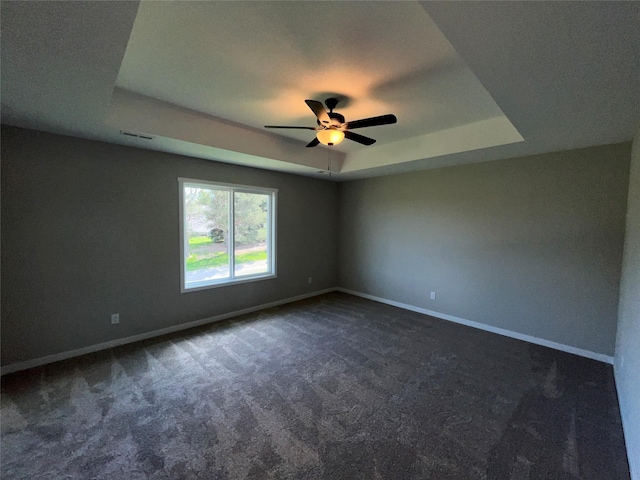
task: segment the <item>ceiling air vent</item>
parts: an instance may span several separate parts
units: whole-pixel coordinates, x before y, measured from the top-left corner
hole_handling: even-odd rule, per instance
[[[127,136],[137,138],[148,140],[153,140],[154,138],[153,136],[137,133],[121,130],[120,133]]]

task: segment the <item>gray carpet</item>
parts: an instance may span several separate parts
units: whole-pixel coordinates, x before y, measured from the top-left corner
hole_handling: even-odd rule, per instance
[[[3,479],[491,479],[629,479],[629,474],[611,366],[339,293],[334,293],[220,323],[3,377],[2,388],[2,434],[1,471]]]

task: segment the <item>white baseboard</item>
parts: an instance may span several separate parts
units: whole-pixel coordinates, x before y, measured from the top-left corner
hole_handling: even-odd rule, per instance
[[[239,310],[145,333],[118,339],[35,359],[3,366],[0,370],[0,375],[7,374],[111,348],[164,335],[199,326],[228,319],[234,317],[320,295],[334,291],[338,291],[379,302],[479,329],[551,348],[585,357],[613,365],[613,357],[598,353],[523,334],[426,309],[339,287],[316,291],[302,295]]]
[[[618,387],[618,371],[620,367],[618,362],[614,362],[614,375],[616,390],[624,434],[631,480],[640,480],[640,451],[635,450],[631,429],[634,428],[639,428],[640,426],[633,427],[629,415],[627,408],[627,396],[621,396]]]
[[[543,346],[573,354],[588,358],[610,364],[613,364],[613,357],[603,354],[579,348],[516,332],[457,317],[450,315],[379,297],[351,290],[338,287],[335,290],[408,310],[428,315],[478,329]]]
[[[0,375],[3,375],[83,355],[131,343],[156,337],[200,326],[265,309],[274,307],[293,302],[335,291],[334,287],[297,296],[235,311],[210,317],[153,331],[101,343],[82,348],[16,363],[1,367]]]

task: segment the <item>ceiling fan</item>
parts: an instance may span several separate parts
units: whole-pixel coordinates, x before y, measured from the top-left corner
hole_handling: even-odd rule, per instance
[[[317,127],[292,126],[272,126],[268,125],[264,128],[285,129],[304,129],[317,131],[316,137],[305,146],[308,147],[315,147],[320,143],[330,146],[336,145],[342,142],[344,138],[357,142],[364,145],[372,145],[377,140],[351,132],[352,129],[397,123],[397,119],[395,115],[390,114],[352,121],[346,123],[344,116],[333,111],[339,101],[335,98],[327,98],[325,104],[329,111],[327,112],[321,102],[314,100],[305,100],[305,102],[317,117]]]

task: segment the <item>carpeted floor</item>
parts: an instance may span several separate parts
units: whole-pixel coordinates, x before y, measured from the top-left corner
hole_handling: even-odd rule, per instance
[[[2,432],[1,473],[3,479],[465,479],[629,479],[629,474],[611,366],[340,293],[334,293],[220,323],[3,377],[2,386]]]

